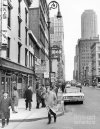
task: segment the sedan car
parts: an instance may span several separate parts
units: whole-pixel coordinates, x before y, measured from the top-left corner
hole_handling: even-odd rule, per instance
[[[71,87],[69,88],[65,88],[65,92],[63,94],[63,99],[64,103],[67,102],[81,102],[79,103],[83,104],[84,98],[84,93],[82,93],[82,90],[80,93],[80,88],[75,87]]]
[[[71,84],[69,83],[67,84],[66,84],[65,88],[70,88],[71,86]]]

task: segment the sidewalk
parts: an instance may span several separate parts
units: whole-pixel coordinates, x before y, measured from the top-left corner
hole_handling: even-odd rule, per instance
[[[18,113],[13,113],[11,109],[10,112],[10,121],[13,122],[18,122],[23,121],[27,122],[30,121],[34,121],[42,119],[46,119],[48,114],[47,111],[47,109],[46,108],[42,108],[40,104],[40,108],[38,109],[36,109],[36,95],[34,92],[33,97],[32,107],[31,111],[25,109],[25,100],[23,99],[19,99]],[[57,113],[57,116],[60,116],[64,114],[64,111],[62,109],[61,104],[58,104],[59,110]],[[59,93],[59,98],[61,94],[62,93]]]
[[[96,87],[92,86],[90,86],[88,87],[94,88],[98,90],[100,90],[100,87],[94,86]]]

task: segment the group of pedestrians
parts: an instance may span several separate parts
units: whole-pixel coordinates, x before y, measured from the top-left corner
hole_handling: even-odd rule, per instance
[[[42,104],[42,108],[43,107],[47,106],[45,105],[45,101],[46,89],[44,86],[45,85],[37,84],[36,87],[36,104],[37,102],[36,108],[39,108],[41,103]]]
[[[52,123],[51,122],[51,116],[52,114],[54,118],[54,122],[56,122],[56,119],[57,115],[56,117],[57,103],[57,98],[58,88],[55,86],[54,86],[51,88],[50,86],[46,86],[46,88],[43,86],[45,85],[37,84],[36,91],[36,98],[37,104],[36,108],[39,108],[41,102],[42,107],[46,107],[48,111],[48,124]]]
[[[40,103],[42,107],[46,107],[48,111],[48,124],[52,123],[51,122],[51,115],[55,116],[54,117],[54,122],[56,122],[56,112],[55,108],[57,104],[57,92],[58,92],[56,87],[53,87],[51,90],[50,86],[45,87],[44,85],[39,84],[37,85],[36,86],[36,108],[40,108]],[[13,91],[12,97],[9,97],[9,94],[7,92],[3,92],[1,96],[0,94],[0,119],[2,119],[2,128],[4,128],[6,123],[7,125],[9,124],[10,112],[10,106],[11,108],[13,113],[18,113],[18,105],[19,97],[18,92],[16,86],[15,88],[14,86]],[[32,105],[32,94],[33,94],[31,86],[27,86],[29,87],[25,90],[24,96],[25,102],[26,111],[28,108],[30,112],[31,111]]]

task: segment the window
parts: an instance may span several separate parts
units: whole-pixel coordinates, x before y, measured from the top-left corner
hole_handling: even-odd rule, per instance
[[[100,75],[100,68],[98,68],[98,75]]]
[[[18,63],[20,63],[21,51],[21,45],[18,41]]]
[[[29,51],[29,68],[30,66],[30,57],[31,53]]]
[[[7,58],[11,57],[10,56],[10,38],[8,36],[8,40],[7,53]]]
[[[31,53],[31,68],[33,65],[33,61],[32,63],[33,59],[32,57],[33,57]]]
[[[18,0],[18,12],[20,15],[21,11],[21,2],[22,1]]]
[[[18,77],[18,83],[22,83],[22,78],[20,77]]]
[[[11,27],[11,9],[8,5],[8,26]]]
[[[98,58],[100,58],[100,52],[98,55]]]
[[[98,51],[100,51],[100,45],[98,48]]]
[[[98,66],[100,66],[100,61],[98,61]]]
[[[26,27],[25,28],[25,43],[27,46],[27,31],[28,31]]]
[[[27,56],[28,51],[25,47],[25,66],[29,65],[28,64],[28,54]]]
[[[25,10],[25,21],[27,25],[27,17],[28,13],[26,7]]]
[[[98,68],[98,72],[100,73],[100,68]]]
[[[21,38],[21,22],[19,18],[18,21],[18,37]]]
[[[32,67],[33,65],[33,57],[32,53],[29,52],[29,67]]]

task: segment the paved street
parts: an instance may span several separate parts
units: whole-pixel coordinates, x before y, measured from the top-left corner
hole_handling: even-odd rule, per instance
[[[92,88],[93,87],[85,87],[84,86],[83,91],[85,94],[85,100],[83,105],[81,104],[76,104],[68,105],[68,103],[65,107],[65,113],[64,115],[57,118],[57,123],[54,123],[52,118],[52,123],[49,125],[47,125],[47,119],[37,121],[27,122],[13,122],[9,124],[10,125],[4,128],[7,129],[23,129],[21,128],[28,129],[32,128],[37,129],[42,129],[40,128],[47,129],[100,129],[100,98],[100,90]]]

